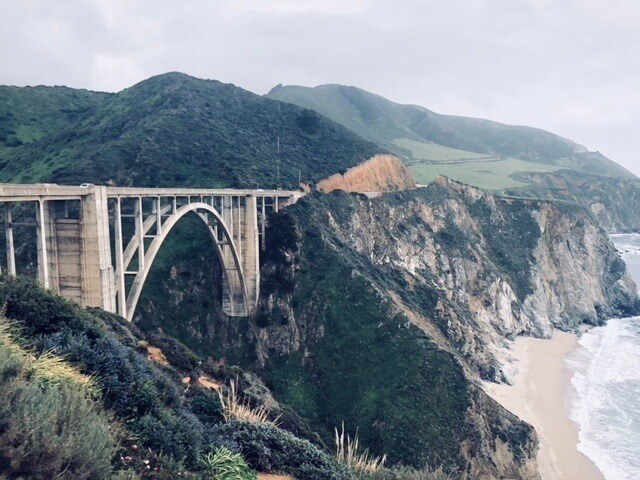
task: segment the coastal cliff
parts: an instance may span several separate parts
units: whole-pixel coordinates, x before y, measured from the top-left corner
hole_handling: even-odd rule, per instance
[[[518,173],[513,175],[515,179],[530,184],[526,187],[504,191],[510,195],[561,200],[581,205],[595,216],[602,227],[611,233],[621,233],[640,232],[640,181],[636,178],[619,178],[602,175],[590,175],[569,170],[562,170],[554,173]]]
[[[423,189],[390,195],[380,200],[353,199],[340,209],[325,207],[318,220],[327,226],[325,235],[337,244],[334,248],[347,249],[377,272],[372,277],[381,279],[380,289],[402,310],[413,316],[420,312],[433,323],[434,317],[441,317],[436,329],[484,378],[499,381],[509,380],[506,340],[522,334],[543,337],[550,336],[552,329],[575,330],[582,323],[597,325],[608,317],[640,311],[635,285],[606,234],[589,213],[577,207],[540,201],[503,198],[441,177],[432,185]],[[424,306],[426,296],[433,299],[432,311]]]
[[[149,301],[140,305],[139,324],[146,329],[159,329],[184,341],[199,352],[257,372],[278,400],[296,411],[329,444],[334,427],[344,422],[348,430],[359,430],[361,442],[377,454],[387,454],[390,462],[416,466],[444,464],[450,470],[475,472],[473,478],[537,478],[535,459],[537,442],[534,430],[484,394],[478,380],[510,381],[511,375],[509,341],[518,335],[549,336],[553,327],[572,331],[582,323],[597,324],[610,315],[640,312],[640,304],[624,265],[592,214],[576,206],[501,197],[441,177],[429,187],[391,193],[375,199],[345,193],[313,194],[270,219],[262,267],[262,291],[258,310],[247,322],[225,317],[201,283],[208,278],[216,286],[215,278],[189,267],[193,259],[176,260],[167,254],[168,279],[150,279]],[[185,307],[190,314],[173,317]],[[201,266],[214,260],[199,258]]]

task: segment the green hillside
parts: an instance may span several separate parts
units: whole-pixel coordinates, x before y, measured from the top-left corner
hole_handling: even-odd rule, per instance
[[[525,185],[509,176],[516,172],[548,172],[562,168],[574,169],[582,172],[615,177],[632,178],[633,174],[597,152],[588,152],[581,145],[546,131],[530,127],[508,125],[482,119],[439,114],[419,106],[397,104],[382,97],[357,88],[330,84],[312,88],[297,86],[276,86],[266,96],[315,110],[366,138],[397,154],[410,164],[420,184],[440,174],[484,188],[511,188]],[[493,165],[476,166],[477,161],[500,162]]]
[[[38,287],[31,280],[0,277],[0,300],[4,306],[0,321],[0,475],[4,479],[120,480],[172,480],[178,478],[199,480],[219,477],[207,469],[206,456],[221,447],[230,447],[244,457],[251,468],[262,472],[278,472],[312,480],[356,480],[355,475],[319,446],[294,436],[290,431],[299,429],[300,418],[280,404],[270,406],[272,417],[280,414],[280,429],[270,423],[250,423],[224,417],[225,410],[216,392],[197,379],[202,378],[217,385],[229,385],[231,380],[238,381],[239,394],[253,405],[263,404],[271,395],[257,377],[242,376],[242,370],[217,364],[209,357],[200,357],[174,339],[161,335],[146,335],[121,317],[98,310],[87,310]],[[148,357],[147,344],[161,348],[162,357]]]
[[[94,110],[110,94],[70,88],[66,87],[50,87],[42,86],[18,88],[19,87],[0,86],[0,155],[8,155],[13,148],[39,140],[43,137],[67,126],[80,116]]]
[[[363,139],[313,111],[262,97],[232,85],[210,80],[201,80],[176,72],[151,78],[115,94],[102,94],[65,88],[28,88],[4,87],[0,92],[0,111],[3,135],[0,153],[0,181],[77,183],[88,182],[143,186],[187,185],[194,186],[297,187],[299,173],[303,181],[312,182],[355,165],[381,151],[380,147]]]

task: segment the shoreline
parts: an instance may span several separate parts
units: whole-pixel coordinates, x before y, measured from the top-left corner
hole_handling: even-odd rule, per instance
[[[564,357],[577,346],[578,338],[577,334],[555,331],[551,339],[541,339],[530,337],[517,337],[511,350],[518,371],[513,385],[499,384],[483,382],[484,390],[503,406],[534,427],[538,435],[540,446],[537,457],[538,467],[542,480],[604,480],[604,476],[592,461],[577,449],[578,440],[578,425],[569,418],[566,404],[568,400],[571,384],[571,372],[565,367]]]

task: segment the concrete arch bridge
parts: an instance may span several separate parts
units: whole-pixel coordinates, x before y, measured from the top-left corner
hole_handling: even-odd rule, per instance
[[[186,215],[193,214],[204,222],[222,266],[222,307],[229,316],[247,316],[257,304],[260,288],[259,256],[264,244],[266,218],[269,213],[294,203],[304,194],[300,191],[231,189],[145,188],[110,187],[87,184],[80,186],[64,186],[52,184],[0,184],[0,203],[4,203],[5,217],[6,269],[9,276],[17,273],[14,229],[23,227],[36,229],[38,279],[44,287],[87,307],[99,307],[132,320],[141,293],[156,256],[173,227]]]

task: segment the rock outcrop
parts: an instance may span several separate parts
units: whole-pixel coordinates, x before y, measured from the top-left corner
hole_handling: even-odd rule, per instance
[[[349,192],[369,193],[411,189],[417,186],[410,171],[396,156],[387,154],[379,154],[358,165],[347,170],[344,174],[336,173],[318,182],[317,187],[319,191],[328,192],[339,189]]]

